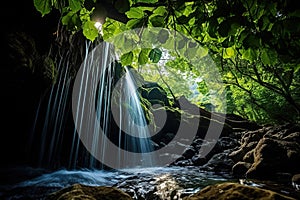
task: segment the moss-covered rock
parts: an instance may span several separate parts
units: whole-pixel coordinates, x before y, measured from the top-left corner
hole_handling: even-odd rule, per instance
[[[77,199],[102,200],[132,200],[132,198],[126,193],[118,189],[113,187],[101,186],[88,186],[80,184],[75,184],[71,186],[63,189],[51,194],[46,197],[46,200],[73,200]]]
[[[268,138],[264,138],[259,141],[254,151],[254,162],[251,167],[246,173],[247,177],[256,178],[263,178],[266,176],[271,177],[275,174],[280,172],[291,173],[295,173],[299,172],[300,164],[300,145],[296,142],[292,142],[276,139]]]
[[[217,184],[209,186],[206,187],[201,190],[195,194],[192,195],[184,198],[184,200],[217,200],[215,199],[222,200],[276,200],[295,200],[294,198],[283,195],[273,191],[259,188],[251,186],[242,185],[242,184],[226,182],[226,183]]]
[[[290,176],[293,174],[299,173],[300,165],[300,143],[299,145],[300,137],[300,126],[296,124],[285,124],[287,125],[267,126],[254,131],[247,131],[242,133],[243,135],[240,140],[240,146],[234,151],[229,154],[230,157],[235,163],[232,170],[233,174],[237,177],[246,177],[248,178],[276,180],[279,174],[286,174]]]
[[[160,104],[158,105],[166,106],[170,106],[169,100],[166,92],[158,83],[154,82],[145,81],[142,86],[142,87],[139,88],[139,92],[140,92],[142,97],[146,99],[153,105]]]

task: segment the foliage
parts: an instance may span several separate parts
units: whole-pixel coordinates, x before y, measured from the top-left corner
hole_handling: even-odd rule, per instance
[[[288,120],[292,121],[299,120],[300,106],[299,89],[300,49],[300,26],[296,25],[300,23],[300,9],[294,0],[265,0],[261,1],[255,0],[226,1],[222,0],[188,1],[179,0],[175,1],[149,0],[107,0],[103,1],[89,0],[34,0],[35,7],[43,16],[50,13],[52,9],[58,9],[62,16],[62,23],[68,27],[71,32],[83,31],[84,36],[92,41],[98,36],[99,32],[94,25],[99,6],[108,12],[100,11],[105,21],[102,27],[102,39],[107,40],[127,30],[145,27],[162,27],[161,32],[144,34],[153,34],[158,36],[152,38],[159,42],[162,47],[144,48],[133,48],[138,41],[139,34],[119,38],[115,45],[122,49],[121,64],[126,65],[130,64],[135,65],[151,66],[161,61],[163,57],[160,52],[172,48],[172,34],[166,30],[172,30],[190,36],[196,43],[202,47],[201,51],[193,51],[194,43],[182,39],[173,47],[185,53],[184,56],[189,59],[199,56],[203,57],[209,53],[212,57],[222,73],[222,78],[227,85],[228,97],[228,111],[240,114],[247,118],[261,122],[267,122],[279,120]],[[185,64],[183,60],[177,59],[165,66],[171,68],[176,75],[179,71],[183,75],[192,71],[194,76],[200,77],[197,83],[201,95],[197,103],[204,105],[205,97],[209,98],[209,92],[206,88],[207,84],[202,81],[199,72],[191,66]],[[186,96],[186,86],[178,87],[179,80],[172,82],[174,88],[180,88]]]
[[[77,31],[81,30],[83,31],[83,35],[88,39],[92,41],[94,41],[98,35],[98,31],[96,27],[94,25],[95,22],[91,21],[90,17],[93,11],[93,8],[89,10],[85,6],[85,0],[68,0],[67,2],[63,0],[34,0],[34,5],[37,10],[44,16],[48,14],[53,10],[51,9],[58,9],[60,12],[62,17],[61,20],[62,24],[66,26],[70,31]],[[96,2],[95,0],[94,3]]]

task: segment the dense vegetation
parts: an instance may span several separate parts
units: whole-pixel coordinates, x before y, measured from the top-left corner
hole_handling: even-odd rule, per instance
[[[179,41],[177,45],[187,49],[197,45],[201,46],[202,51],[197,53],[205,55],[210,54],[220,71],[227,90],[227,113],[234,113],[255,121],[262,123],[290,121],[294,122],[299,121],[300,111],[300,21],[300,8],[296,5],[297,1],[289,0],[236,0],[232,1],[220,0],[200,0],[196,1],[172,0],[104,0],[100,1],[94,0],[34,0],[34,5],[43,17],[56,9],[61,15],[61,23],[68,28],[70,34],[81,33],[90,41],[94,41],[99,37],[107,41],[111,38],[127,30],[145,27],[162,27],[158,40],[162,44],[166,44],[171,35],[168,30],[179,32],[192,38],[195,43]],[[143,48],[128,50],[130,42],[137,42],[132,38],[119,39],[120,45],[126,50],[120,59],[123,65],[131,65],[135,66],[148,64],[149,68],[155,68],[151,63],[158,63],[161,58],[163,49],[157,48]],[[181,58],[177,58],[165,64],[175,73],[191,73],[195,76],[200,76],[186,60]],[[201,106],[207,106],[207,99],[210,95],[205,82],[199,80],[195,82],[200,92],[195,103]],[[179,90],[175,95],[180,94],[191,95],[184,84],[174,79],[167,80],[161,79],[161,73],[157,73],[154,79],[172,85]],[[94,26],[97,21],[102,23],[101,31]],[[191,51],[187,56],[193,56]]]

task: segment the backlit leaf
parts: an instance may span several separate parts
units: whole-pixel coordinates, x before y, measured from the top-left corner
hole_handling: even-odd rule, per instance
[[[147,63],[149,58],[148,56],[150,49],[146,48],[142,49],[141,50],[138,57],[138,63],[141,65],[143,65]]]
[[[169,32],[165,29],[161,29],[159,32],[158,37],[158,41],[163,44],[165,44],[169,37]]]
[[[90,21],[86,21],[83,25],[83,35],[88,39],[92,41],[94,41],[98,35],[98,29],[95,27],[94,22]]]
[[[131,51],[127,53],[126,53],[121,56],[121,64],[124,66],[130,65],[132,63],[133,57],[133,52]]]
[[[52,8],[51,9],[52,3],[51,5],[52,0],[34,0],[34,5],[37,10],[43,15],[41,16],[44,16],[49,13],[51,12]]]
[[[160,6],[156,8],[153,12],[153,13],[157,15],[164,16],[165,15],[167,11],[165,7],[164,6]]]
[[[151,61],[155,63],[159,62],[160,59],[162,55],[162,51],[160,49],[156,48],[155,48],[151,50],[149,54],[149,57]]]
[[[225,48],[223,56],[223,58],[229,58],[234,57],[235,53],[235,51],[233,47],[227,47],[229,48]]]
[[[264,65],[271,65],[275,64],[277,57],[276,52],[270,49],[265,49],[267,48],[261,50],[261,59]]]
[[[143,23],[143,20],[141,19],[132,19],[127,22],[126,27],[130,29],[135,28],[141,27]]]
[[[135,19],[142,18],[144,15],[143,9],[142,11],[141,9],[136,7],[132,7],[131,9],[130,7],[130,10],[126,12],[125,13],[128,18],[133,18]]]
[[[80,10],[81,8],[81,0],[69,0],[69,5],[72,11],[76,12]]]
[[[243,51],[242,54],[242,58],[247,60],[251,62],[253,62],[255,59],[256,61],[257,55],[256,51],[251,48],[247,48],[249,49]]]

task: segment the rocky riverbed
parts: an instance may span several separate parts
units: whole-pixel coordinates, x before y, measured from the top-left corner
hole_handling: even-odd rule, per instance
[[[300,126],[293,124],[286,124],[277,126],[265,125],[255,130],[233,131],[229,134],[222,135],[214,146],[213,150],[205,157],[201,156],[200,145],[211,145],[208,141],[198,138],[191,145],[187,147],[185,153],[169,166],[163,167],[140,169],[130,169],[126,171],[110,170],[92,170],[88,169],[72,170],[62,169],[54,171],[22,167],[2,169],[1,191],[0,195],[2,199],[71,199],[76,197],[90,199],[102,199],[103,195],[109,199],[113,199],[120,194],[123,199],[200,199],[242,199],[264,199],[300,199],[299,187],[300,135]]]

